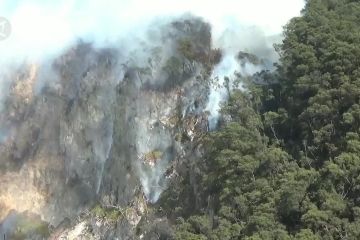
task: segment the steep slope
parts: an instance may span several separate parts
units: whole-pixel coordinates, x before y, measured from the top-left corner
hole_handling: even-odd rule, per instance
[[[207,131],[214,129],[227,119],[220,119],[220,105],[229,95],[229,91],[239,87],[238,80],[266,67],[268,63],[256,59],[253,55],[243,52],[239,56],[231,55],[222,56],[221,50],[212,48],[211,30],[209,25],[198,18],[187,17],[158,26],[150,35],[153,41],[141,44],[142,48],[129,50],[113,45],[107,48],[99,48],[89,43],[80,41],[59,56],[47,62],[25,63],[9,74],[10,89],[0,116],[0,166],[1,173],[0,206],[0,235],[8,239],[150,239],[158,237],[169,238],[172,234],[166,218],[152,207],[170,183],[178,185],[179,179],[203,154],[202,138]]]
[[[118,48],[98,49],[87,43],[80,42],[50,64],[25,64],[9,76],[13,81],[1,115],[2,133],[0,150],[2,157],[0,161],[2,173],[0,179],[2,186],[0,190],[1,218],[8,216],[10,210],[21,212],[28,211],[55,226],[74,218],[99,202],[103,206],[111,206],[118,209],[126,207],[138,198],[145,204],[155,202],[166,187],[167,180],[176,174],[174,166],[186,155],[191,155],[191,146],[197,134],[207,130],[207,119],[204,111],[210,86],[206,80],[213,63],[210,28],[207,24],[196,18],[166,24],[161,31],[161,38],[165,43],[160,46],[146,46],[141,50],[135,51],[130,59],[122,55]],[[3,223],[2,232],[6,235],[11,235],[6,227]]]

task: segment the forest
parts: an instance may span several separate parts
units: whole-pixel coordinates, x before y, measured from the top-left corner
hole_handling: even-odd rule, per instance
[[[188,163],[178,184],[173,184],[162,196],[158,204],[158,210],[168,217],[173,225],[175,238],[185,240],[219,239],[223,240],[238,239],[254,240],[267,239],[292,239],[296,240],[337,239],[360,239],[360,0],[308,0],[300,16],[292,19],[284,28],[284,39],[281,44],[274,46],[280,57],[274,72],[263,72],[254,77],[262,79],[262,81],[247,80],[245,84],[247,91],[235,90],[231,92],[229,100],[222,108],[222,117],[217,130],[204,135],[199,143],[205,147],[203,157]]]

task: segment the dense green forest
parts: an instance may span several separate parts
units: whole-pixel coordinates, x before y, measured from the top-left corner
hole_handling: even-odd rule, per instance
[[[164,193],[161,202],[161,209],[173,223],[176,239],[249,239],[294,239],[298,240],[333,239],[360,239],[360,0],[308,0],[301,16],[293,19],[285,26],[283,43],[275,47],[281,57],[275,71],[260,74],[268,84],[247,83],[248,92],[236,91],[232,92],[229,100],[222,110],[224,118],[218,131],[210,133],[201,140],[204,150],[204,157],[190,163],[179,184],[175,184]]]

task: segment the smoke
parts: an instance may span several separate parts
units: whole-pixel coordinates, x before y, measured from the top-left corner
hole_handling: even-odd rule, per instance
[[[211,130],[216,127],[221,103],[226,100],[228,92],[225,86],[225,77],[228,77],[230,82],[236,78],[234,73],[239,73],[244,76],[250,75],[262,69],[271,69],[272,63],[277,60],[277,56],[272,47],[273,43],[280,41],[282,28],[290,18],[299,15],[300,11],[304,4],[304,0],[252,0],[232,0],[212,1],[200,0],[196,1],[188,0],[154,0],[150,1],[134,0],[71,0],[57,1],[35,0],[6,0],[0,2],[0,16],[6,17],[12,25],[11,35],[5,40],[0,42],[0,111],[11,83],[15,78],[9,72],[20,64],[36,62],[42,65],[42,70],[37,77],[37,81],[33,90],[37,94],[47,81],[56,81],[57,77],[50,67],[43,64],[50,62],[66,49],[75,44],[80,39],[92,43],[94,48],[107,47],[118,49],[122,59],[128,59],[130,66],[134,61],[138,67],[148,63],[149,50],[159,45],[162,28],[173,19],[187,13],[201,17],[212,26],[212,43],[214,48],[220,48],[223,52],[223,57],[221,61],[215,68],[211,77],[215,83],[211,87],[207,109],[210,113],[209,121]],[[89,138],[94,139],[94,151],[99,163],[97,193],[101,185],[104,163],[109,155],[112,144],[113,119],[109,119],[92,131]],[[166,169],[166,165],[160,165],[156,168],[145,169],[139,166],[139,176],[147,196],[153,201],[157,200],[161,192],[161,174]],[[241,64],[236,56],[240,50],[252,53],[267,60],[260,66],[247,62]],[[145,154],[159,147],[155,144],[140,150],[141,154]],[[163,47],[162,55],[169,55],[170,48]],[[0,131],[0,142],[5,140],[6,133]],[[145,139],[147,132],[138,135],[138,139]],[[164,151],[167,146],[159,146]],[[0,123],[0,130],[4,123]],[[106,102],[112,102],[106,98]]]
[[[143,189],[144,193],[146,197],[150,202],[155,203],[159,198],[161,194],[165,188],[164,184],[163,175],[168,166],[168,162],[162,162],[155,167],[150,167],[145,165],[138,162],[137,163],[137,167],[140,179]]]
[[[246,27],[239,25],[237,23],[232,25],[237,27],[237,29],[228,29],[224,31],[220,38],[216,39],[216,43],[223,51],[223,57],[221,61],[214,69],[211,76],[212,81],[208,104],[206,109],[210,114],[209,119],[209,129],[212,130],[216,129],[220,113],[221,104],[227,100],[229,92],[234,87],[234,82],[239,76],[244,77],[250,76],[262,70],[273,70],[273,63],[277,61],[278,57],[273,48],[273,44],[278,43],[282,38],[278,35],[267,37],[262,29],[258,27]],[[240,51],[245,51],[261,58],[261,63],[256,64],[246,59],[239,59],[238,55]],[[243,89],[242,84],[238,88]]]
[[[144,37],[141,32],[154,26],[154,18],[158,23],[187,12],[202,17],[212,25],[215,40],[220,37],[225,30],[230,29],[236,30],[240,26],[257,26],[262,29],[268,34],[280,33],[284,24],[292,17],[298,15],[303,5],[303,0],[277,0],[271,1],[261,0],[247,1],[249,0],[197,1],[185,0],[181,1],[155,0],[151,1],[131,0],[105,0],[100,2],[96,0],[81,0],[77,1],[69,0],[51,2],[43,0],[30,0],[26,1],[14,0],[0,1],[0,14],[8,19],[12,25],[11,37],[0,43],[1,59],[13,60],[19,57],[39,58],[55,54],[72,44],[78,38],[95,42],[99,45],[113,43],[123,38],[131,39],[135,37]]]
[[[8,134],[7,130],[3,129],[0,129],[0,144],[6,141]]]
[[[151,1],[131,0],[105,0],[100,2],[96,0],[81,0],[77,1],[71,0],[58,1],[32,0],[23,1],[17,0],[5,0],[0,2],[0,15],[8,19],[13,27],[10,37],[0,42],[0,102],[3,102],[10,81],[3,72],[10,64],[36,61],[43,62],[53,58],[80,39],[94,43],[95,47],[114,45],[122,50],[125,55],[131,56],[132,51],[141,48],[144,44],[151,44],[152,40],[148,33],[173,18],[188,13],[201,17],[211,24],[214,47],[225,49],[231,48],[236,50],[249,48],[256,49],[255,54],[274,54],[269,37],[280,34],[283,26],[292,17],[298,15],[304,4],[304,0],[277,0],[271,1],[261,0],[247,1],[249,0],[198,1],[184,0],[180,1],[156,0]],[[230,32],[233,37],[223,38]]]
[[[0,108],[8,89],[10,79],[3,73],[4,69],[9,68],[9,64],[35,61],[46,62],[73,44],[79,39],[92,42],[96,47],[115,45],[120,48],[130,56],[133,50],[141,48],[144,43],[150,44],[152,40],[149,36],[148,32],[172,18],[188,13],[201,17],[211,24],[214,47],[231,50],[250,49],[256,49],[255,54],[275,54],[271,46],[272,41],[270,37],[280,34],[283,26],[292,17],[298,15],[304,4],[304,0],[275,0],[271,1],[261,0],[225,0],[221,1],[161,0],[146,1],[138,0],[104,0],[100,2],[96,0],[81,0],[77,1],[71,0],[58,1],[32,0],[23,1],[19,0],[5,0],[0,2],[0,15],[8,19],[13,27],[9,38],[0,42]],[[233,37],[224,39],[224,33],[228,36],[230,32]]]
[[[13,231],[16,226],[16,222],[18,221],[18,216],[16,212],[15,211],[11,211],[8,215],[2,223],[1,221],[0,228],[0,237],[6,239],[7,236]]]

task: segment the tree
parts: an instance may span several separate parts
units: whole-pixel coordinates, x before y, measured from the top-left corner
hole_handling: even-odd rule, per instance
[[[222,108],[223,121],[218,130],[210,133],[203,139],[204,156],[195,163],[198,170],[197,177],[203,189],[199,194],[200,205],[185,214],[179,213],[185,220],[175,227],[183,234],[184,239],[196,237],[207,239],[292,239],[300,240],[333,239],[360,239],[360,74],[360,2],[353,0],[308,0],[301,16],[292,19],[284,29],[284,39],[282,44],[276,46],[280,56],[276,72],[259,74],[255,78],[262,77],[267,84],[257,85],[257,81],[246,81],[248,92],[230,91],[229,101]],[[189,193],[189,181],[183,181],[181,193]],[[179,195],[178,202],[183,207],[180,199],[189,199]],[[249,56],[242,54],[243,58]]]

